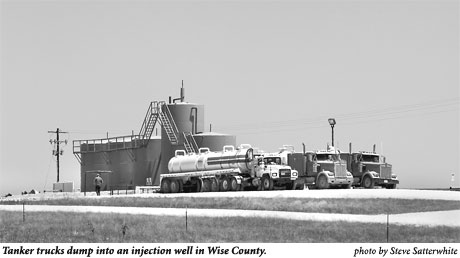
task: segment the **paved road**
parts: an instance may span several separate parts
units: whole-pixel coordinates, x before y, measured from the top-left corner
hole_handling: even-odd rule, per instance
[[[377,215],[336,214],[320,213],[311,213],[272,211],[242,210],[212,209],[187,209],[187,215],[194,217],[247,217],[251,218],[258,217],[285,219],[308,221],[342,221],[368,223],[387,223],[387,217],[385,214]],[[27,212],[72,212],[85,213],[89,212],[96,213],[118,213],[123,214],[144,215],[185,216],[186,209],[180,208],[166,208],[118,207],[96,206],[61,206],[39,205],[29,205],[24,207]],[[391,224],[429,226],[441,226],[460,227],[460,210],[455,210],[451,211],[422,212],[418,213],[394,214],[389,217]],[[0,210],[9,211],[22,211],[23,205],[0,205]]]

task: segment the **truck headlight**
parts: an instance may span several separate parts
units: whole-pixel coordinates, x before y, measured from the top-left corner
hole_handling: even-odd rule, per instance
[[[293,171],[292,174],[292,176],[297,177],[297,172]]]
[[[379,176],[379,174],[375,172],[372,173],[373,177],[374,177],[378,178]]]
[[[272,173],[272,177],[278,177],[277,173]]]
[[[396,179],[397,177],[397,175],[396,174],[392,174],[391,177],[392,179]]]
[[[351,176],[353,175],[349,172],[347,172],[347,176]]]
[[[329,175],[327,176],[334,176],[334,173],[330,172],[326,173]]]

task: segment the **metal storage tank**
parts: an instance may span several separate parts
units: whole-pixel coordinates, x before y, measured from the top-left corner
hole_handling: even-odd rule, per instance
[[[210,149],[210,151],[222,151],[224,145],[231,145],[236,147],[236,136],[234,135],[224,134],[212,132],[207,132],[205,133],[196,134],[195,133],[194,138],[199,148],[201,148],[206,147]]]
[[[101,170],[105,171],[109,170],[109,160],[106,152],[94,152],[94,151],[103,149],[105,144],[96,144],[91,146],[90,150],[88,145],[82,145],[82,149],[90,152],[83,152],[81,155],[81,185],[80,187],[82,192],[85,191],[94,191],[93,181],[95,175],[90,174],[85,176],[85,172],[90,171]]]
[[[134,171],[135,163],[135,157],[134,153],[132,149],[123,149],[119,150],[107,152],[109,157],[109,161],[110,161],[108,170],[112,171],[110,180],[110,184],[111,184],[107,190],[114,189],[127,189],[125,187],[133,184]]]
[[[153,183],[155,180],[159,180],[159,169],[161,154],[161,136],[154,136],[150,138],[147,148],[143,148],[135,149],[134,151],[136,159],[134,171],[133,184],[136,186],[141,186],[146,185],[147,178],[151,178]]]
[[[184,139],[183,133],[188,132],[195,134],[204,131],[204,106],[202,105],[192,103],[180,102],[181,103],[166,104],[162,106],[162,111],[167,113],[166,106],[167,106],[176,125],[179,132],[178,136],[179,142],[177,145],[173,145],[170,141],[166,132],[162,127],[161,144],[161,153],[160,170],[160,174],[168,173],[168,163],[170,159],[174,156],[175,150],[184,149],[183,143]],[[154,182],[154,185],[159,185],[159,178],[158,176]]]

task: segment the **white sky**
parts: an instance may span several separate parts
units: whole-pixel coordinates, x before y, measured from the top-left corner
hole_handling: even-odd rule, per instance
[[[1,1],[1,105],[0,194],[49,189],[56,180],[56,164],[52,156],[49,141],[55,137],[46,132],[58,128],[71,133],[61,136],[67,140],[99,138],[131,134],[132,130],[138,132],[150,101],[178,97],[181,80],[185,83],[186,100],[205,105],[205,129],[212,123],[214,132],[236,134],[238,143],[248,143],[268,151],[275,151],[284,144],[293,144],[300,152],[303,141],[311,149],[324,149],[332,134],[326,118],[336,117],[335,133],[336,145],[346,152],[351,141],[354,149],[371,151],[374,142],[393,166],[401,182],[400,187],[450,187],[452,173],[456,173],[456,185],[460,186],[459,161],[459,1],[274,1],[269,3],[258,1],[88,1]],[[80,168],[69,143],[61,160],[61,181],[73,181],[79,189]]]

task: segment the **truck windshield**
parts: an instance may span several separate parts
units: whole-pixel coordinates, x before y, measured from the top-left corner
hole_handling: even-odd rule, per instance
[[[363,154],[361,158],[361,161],[366,162],[371,162],[378,163],[379,161],[379,156],[377,155],[369,155]]]
[[[339,155],[335,154],[329,154],[325,153],[323,154],[316,154],[316,157],[318,161],[338,161],[339,159]]]
[[[281,165],[281,158],[279,157],[265,157],[264,159],[264,163],[267,165],[274,164]]]

